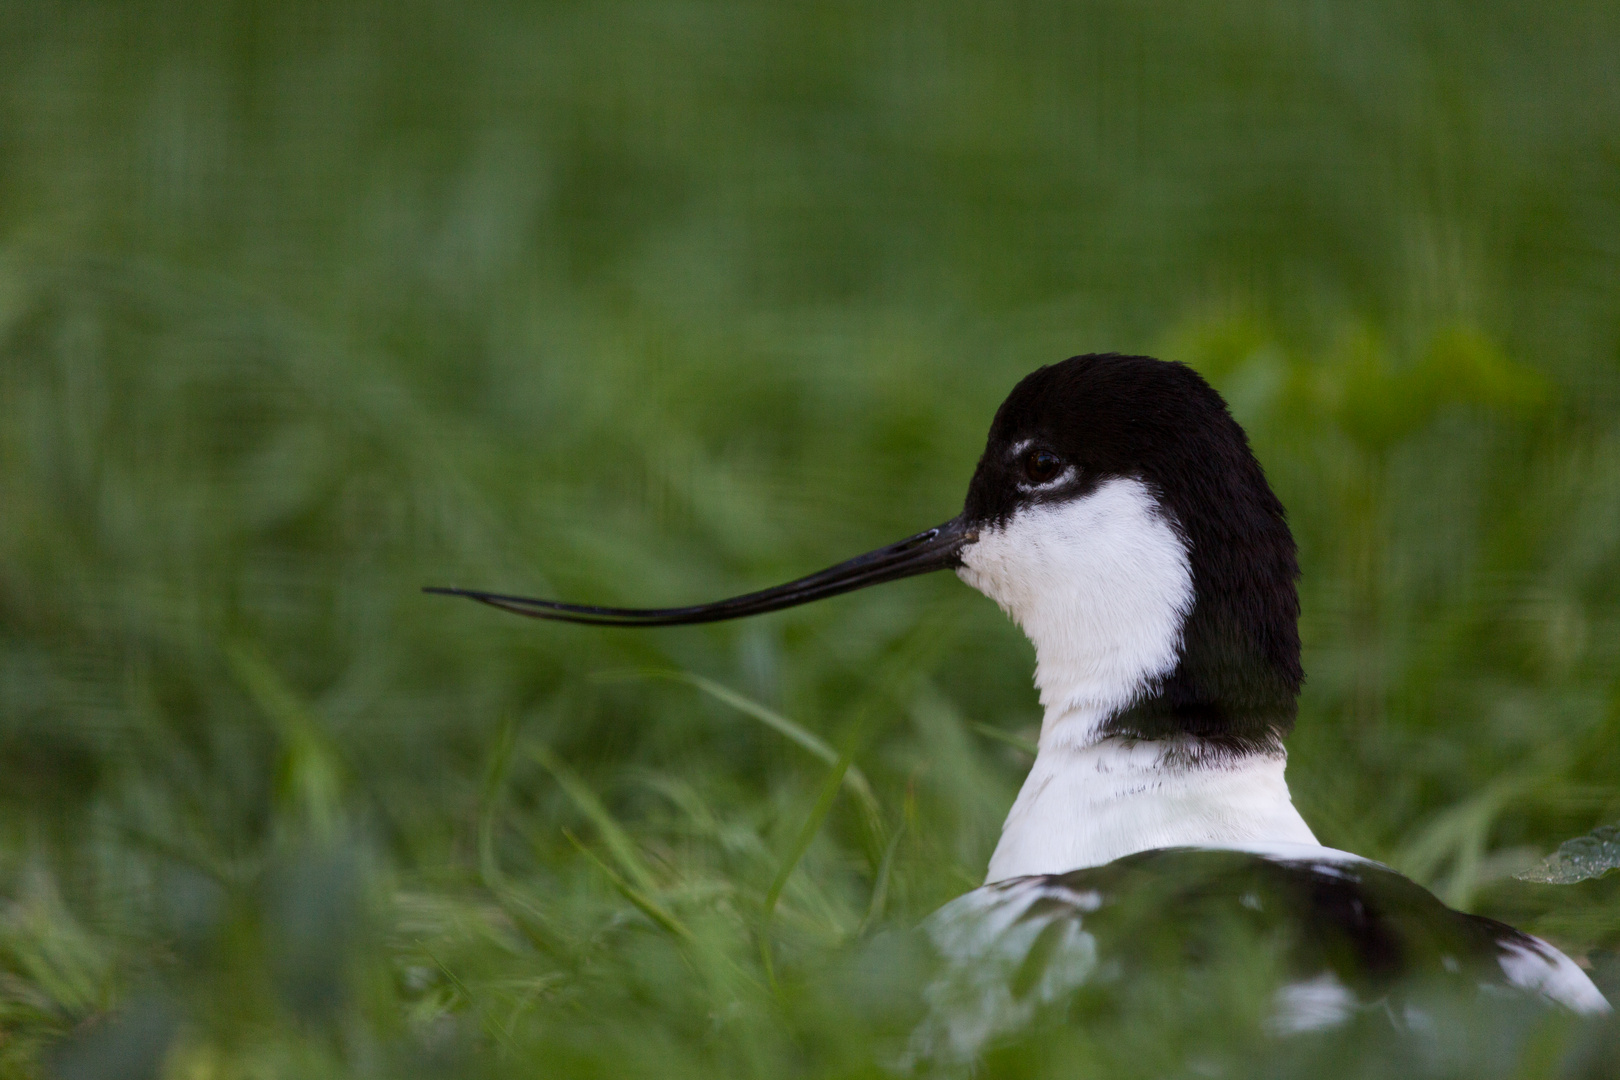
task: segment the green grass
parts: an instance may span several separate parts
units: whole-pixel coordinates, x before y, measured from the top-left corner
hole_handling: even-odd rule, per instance
[[[940,575],[734,625],[636,632],[535,624],[418,592],[445,583],[629,605],[695,602],[794,577],[954,515],[996,404],[1027,370],[1081,351],[1143,351],[1196,364],[1227,394],[1288,509],[1302,548],[1307,688],[1289,767],[1296,798],[1324,841],[1392,862],[1459,906],[1515,921],[1605,965],[1620,939],[1616,876],[1563,886],[1513,880],[1561,842],[1620,816],[1620,8],[1601,2],[796,5],[759,3],[0,3],[0,879],[0,1075],[243,1077],[335,1075],[878,1076],[902,1053],[922,969],[900,930],[979,881],[1038,721],[1028,647],[990,602]],[[1459,1041],[1414,1064],[1371,1030],[1280,1048],[1254,1036],[1268,977],[1264,960],[1238,950],[1190,982],[1102,994],[994,1060],[996,1075],[1602,1075],[1606,1034],[1508,1011],[1459,1018]]]

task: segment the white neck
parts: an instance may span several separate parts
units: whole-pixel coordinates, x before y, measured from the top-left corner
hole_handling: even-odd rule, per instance
[[[1062,716],[1065,737],[1080,745],[1098,736],[1096,725],[1131,704],[1154,682],[1176,667],[1184,621],[1193,604],[1192,572],[1186,546],[1146,483],[1131,478],[1112,478],[1081,499],[1023,508],[1003,525],[981,530],[977,541],[963,550],[959,577],[998,603],[1019,624],[1036,649],[1035,681],[1048,716]]]
[[[1111,738],[1080,747],[1065,739],[1048,737],[1063,727],[1047,718],[1036,760],[1009,814],[988,869],[987,882],[1032,874],[1057,873],[1103,864],[1140,851],[1175,846],[1246,848],[1275,844],[1319,844],[1291,801],[1284,777],[1285,754],[1199,755],[1192,742],[1131,742]]]
[[[1103,734],[1105,722],[1136,702],[1177,665],[1185,621],[1194,603],[1188,546],[1147,483],[1116,476],[1075,500],[1027,505],[1001,525],[981,530],[977,541],[963,550],[960,577],[999,603],[1019,624],[1037,649],[1036,683],[1046,712],[1036,761],[1009,815],[989,867],[989,881],[1096,866],[1139,851],[1168,846],[1316,845],[1316,840],[1292,804],[1284,778],[1284,754],[1209,754],[1195,739],[1135,743]]]

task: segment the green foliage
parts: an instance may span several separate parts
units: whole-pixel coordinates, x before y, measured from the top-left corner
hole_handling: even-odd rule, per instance
[[[1558,884],[1568,884],[1600,877],[1620,866],[1620,827],[1603,825],[1582,836],[1567,841],[1538,865],[1516,875],[1521,880]]]
[[[1296,798],[1324,841],[1392,862],[1457,903],[1545,934],[1609,972],[1620,935],[1617,875],[1559,887],[1514,879],[1562,841],[1620,816],[1620,221],[1613,180],[1620,120],[1620,9],[1607,2],[848,5],[706,4],[0,3],[0,939],[0,1075],[235,1077],[346,1075],[880,1076],[904,1056],[927,966],[904,929],[979,880],[1038,723],[1027,646],[993,606],[942,574],[736,625],[634,632],[535,624],[418,593],[441,583],[631,605],[690,602],[772,584],[933,524],[956,511],[996,403],[1033,366],[1086,350],[1144,351],[1197,364],[1228,396],[1290,512],[1301,543],[1308,686],[1289,767]],[[994,1075],[1607,1076],[1616,1035],[1508,1006],[1456,1018],[1456,1040],[1423,1051],[1370,1025],[1279,1046],[1259,1033],[1271,971],[1235,945],[1194,976],[1086,998],[992,1060]]]

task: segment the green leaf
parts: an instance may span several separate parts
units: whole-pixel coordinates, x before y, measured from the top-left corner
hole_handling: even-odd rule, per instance
[[[1533,882],[1555,884],[1569,884],[1600,877],[1612,870],[1620,867],[1620,826],[1606,825],[1597,828],[1585,835],[1566,841],[1539,865],[1515,875],[1518,879]]]

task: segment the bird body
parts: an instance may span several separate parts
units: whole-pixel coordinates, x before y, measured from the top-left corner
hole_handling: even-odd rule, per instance
[[[929,1013],[913,1034],[909,1058],[946,1064],[971,1061],[985,1048],[1083,987],[1109,983],[1218,954],[1232,942],[1271,957],[1288,975],[1270,1001],[1265,1025],[1276,1036],[1295,1035],[1343,1024],[1358,1010],[1376,1010],[1404,1031],[1429,1028],[1431,994],[1517,993],[1580,1013],[1607,1013],[1609,1005],[1580,968],[1548,943],[1494,920],[1453,911],[1412,881],[1379,863],[1314,844],[1152,848],[1084,870],[1012,877],[971,891],[930,916],[926,929],[944,963],[927,991]]]
[[[1031,1010],[1091,979],[1118,977],[1144,958],[1149,939],[1180,943],[1180,957],[1207,954],[1211,928],[1242,924],[1271,934],[1290,974],[1275,1003],[1271,1026],[1280,1035],[1337,1022],[1358,1006],[1384,1008],[1399,1018],[1401,986],[1410,979],[1519,993],[1582,1013],[1607,1012],[1610,1005],[1581,970],[1552,945],[1500,923],[1455,911],[1388,867],[1321,845],[1291,801],[1283,740],[1294,726],[1301,681],[1296,549],[1280,503],[1219,393],[1188,367],[1144,357],[1094,353],[1039,369],[1019,383],[996,413],[961,514],[942,525],[797,581],[716,603],[673,609],[604,608],[462,590],[445,590],[534,617],[617,626],[681,625],[765,612],[915,574],[946,568],[1000,605],[1033,642],[1043,718],[1036,758],[1006,821],[982,887],[950,903],[927,923],[948,969],[928,992],[934,1008],[917,1035],[923,1054],[962,1058],[1027,1019]],[[1155,912],[1151,927],[1132,923],[1140,909]]]

